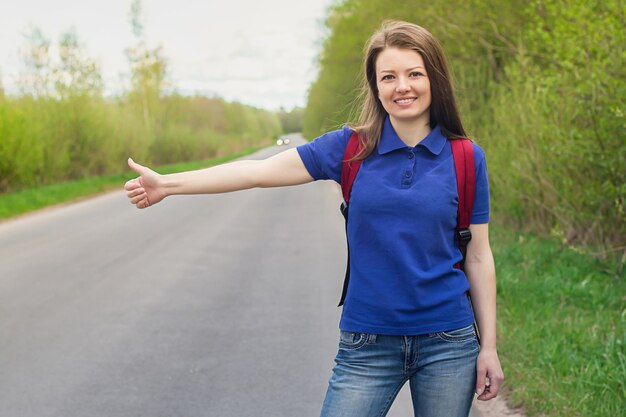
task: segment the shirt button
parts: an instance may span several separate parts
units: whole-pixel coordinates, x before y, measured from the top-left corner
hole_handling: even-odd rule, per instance
[[[414,155],[411,151],[410,153],[407,154],[409,155],[407,155],[409,159],[411,159],[415,156]]]
[[[410,171],[406,171],[405,173],[405,177],[408,178],[412,177],[411,176],[411,172]]]

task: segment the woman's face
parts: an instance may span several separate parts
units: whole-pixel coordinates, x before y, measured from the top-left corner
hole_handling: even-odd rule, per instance
[[[379,100],[389,115],[392,121],[406,123],[424,122],[424,125],[428,124],[430,116],[429,111],[431,100],[430,82],[427,74],[422,56],[414,50],[389,47],[381,51],[378,56],[375,64]]]

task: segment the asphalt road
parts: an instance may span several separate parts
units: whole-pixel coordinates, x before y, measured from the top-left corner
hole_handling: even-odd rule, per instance
[[[338,187],[328,181],[295,187],[243,191],[225,195],[172,197],[147,210],[135,210],[121,190],[72,205],[51,209],[0,224],[0,417],[175,417],[318,416],[336,351],[340,309],[336,307],[345,268],[345,238],[339,209],[340,195]],[[408,391],[404,388],[388,416],[412,416]],[[285,148],[274,146],[253,156],[260,159]]]

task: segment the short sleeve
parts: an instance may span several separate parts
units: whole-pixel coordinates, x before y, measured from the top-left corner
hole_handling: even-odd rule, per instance
[[[470,222],[472,224],[481,224],[489,222],[490,214],[490,199],[488,179],[485,155],[483,150],[477,145],[473,143],[476,174],[476,188],[474,205]]]
[[[333,180],[339,183],[341,175],[342,161],[348,141],[352,134],[352,130],[346,126],[341,129],[329,132],[317,138],[311,142],[301,145],[296,148],[306,168],[311,176],[315,180]]]

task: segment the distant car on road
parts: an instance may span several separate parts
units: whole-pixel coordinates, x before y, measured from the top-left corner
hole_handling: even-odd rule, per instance
[[[288,138],[279,138],[276,142],[277,145],[279,146],[284,145],[288,145],[290,143],[290,139]]]

